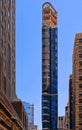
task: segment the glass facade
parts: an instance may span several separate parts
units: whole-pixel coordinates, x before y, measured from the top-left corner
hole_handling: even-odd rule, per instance
[[[51,29],[50,30],[50,36],[51,50],[51,59],[50,57],[51,61],[51,69],[50,67],[51,73],[51,82],[50,80],[51,88],[50,86],[51,90],[51,93],[50,91],[51,97],[51,108],[50,106],[51,112],[51,128],[52,130],[56,130],[57,128],[57,119],[58,111],[57,113],[58,107],[58,93],[57,95],[58,91],[58,52],[57,47],[58,49],[57,43],[58,45],[57,38],[57,28],[53,28]]]
[[[26,102],[23,102],[23,105],[26,111],[28,118],[28,125],[34,126],[34,105]]]
[[[57,130],[57,125],[58,109],[58,48],[57,33],[57,28],[51,28],[47,31],[49,32],[49,37],[48,42],[49,40],[49,47],[48,45],[46,46],[47,50],[47,51],[46,53],[46,48],[45,50],[45,54],[47,53],[48,54],[49,54],[49,59],[45,59],[45,56],[43,57],[45,60],[49,60],[49,64],[44,65],[47,66],[46,67],[46,69],[48,65],[49,66],[48,69],[48,74],[45,69],[45,72],[43,69],[42,77],[43,77],[42,81],[43,85],[42,88],[43,86],[42,92],[43,90],[42,101],[42,117],[43,125],[43,129],[46,128],[50,130]],[[43,44],[45,44],[45,40],[44,39]],[[44,54],[44,49],[43,52]],[[44,62],[42,63],[44,64]],[[46,78],[45,76],[46,74]]]

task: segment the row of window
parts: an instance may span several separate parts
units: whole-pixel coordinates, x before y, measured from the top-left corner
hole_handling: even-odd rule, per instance
[[[6,40],[4,41],[10,41],[10,37],[11,38],[9,33],[6,34],[4,39]],[[3,30],[1,28],[0,31],[1,35],[3,35]],[[0,41],[3,43],[3,40]]]
[[[6,1],[9,6],[11,4],[11,0],[5,0],[5,4],[6,3]],[[0,6],[3,7],[3,5],[4,1],[2,0],[0,0]]]
[[[82,46],[79,46],[79,51],[82,51]]]
[[[7,18],[10,18],[11,16],[11,12],[9,10],[5,12],[5,18],[7,15]],[[0,21],[3,21],[4,15],[2,11],[0,13]]]
[[[6,31],[6,29],[9,30],[10,30],[11,26],[10,27],[10,22],[6,22],[8,23],[4,22],[6,24],[4,26]],[[1,26],[0,28],[0,32],[2,35],[3,31],[3,26]]]
[[[79,43],[82,43],[82,38],[78,39],[79,41]]]
[[[50,76],[50,72],[44,72],[42,73],[44,77],[45,76],[47,76],[45,75]]]
[[[50,65],[42,65],[42,69],[50,69]]]

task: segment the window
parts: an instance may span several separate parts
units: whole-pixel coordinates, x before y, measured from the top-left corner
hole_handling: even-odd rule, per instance
[[[79,50],[82,51],[82,46],[79,46]]]
[[[8,53],[7,60],[7,73],[9,80],[11,76],[11,68],[10,70],[11,66],[11,49],[9,45],[8,44],[7,55]]]
[[[9,31],[10,29],[10,23],[8,21],[7,28]]]
[[[82,61],[81,62],[80,60],[79,65],[82,66]]]
[[[82,103],[82,99],[79,99],[79,103]]]
[[[3,2],[2,1],[4,0],[0,0],[0,6],[2,7],[3,6]]]
[[[10,11],[8,11],[7,14],[8,17],[10,17]]]
[[[10,34],[7,35],[7,40],[10,41]]]
[[[79,84],[79,88],[82,88],[82,84]]]
[[[0,33],[3,34],[3,28],[1,26],[0,31]]]
[[[82,106],[79,106],[79,110],[82,110]]]
[[[6,77],[4,77],[4,91],[6,94]]]
[[[43,77],[42,82],[47,82],[47,81],[46,77],[45,80]]]
[[[82,74],[82,69],[79,69],[79,73]]]
[[[79,95],[82,96],[82,91],[81,92],[80,90]]]
[[[42,32],[43,37],[44,36],[49,34],[49,30],[47,29],[43,29]]]
[[[82,80],[82,76],[81,77],[80,75],[79,80]]]
[[[82,114],[79,114],[79,117],[82,118]]]
[[[43,37],[42,42],[49,43],[49,38],[44,38]]]
[[[82,121],[81,122],[80,120],[79,125],[82,125]]]
[[[1,42],[0,47],[3,48],[3,40],[1,38]]]
[[[79,58],[82,58],[82,54],[79,54]]]
[[[50,72],[43,72],[43,76],[50,76]]]
[[[79,41],[79,43],[82,43],[82,38],[80,38]]]
[[[10,4],[11,0],[7,0],[7,3]]]
[[[3,13],[1,11],[0,16],[0,21],[4,20],[3,19]]]

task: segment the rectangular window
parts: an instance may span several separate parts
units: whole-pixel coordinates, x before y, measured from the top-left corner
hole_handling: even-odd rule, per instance
[[[79,54],[79,58],[82,58],[82,54]]]
[[[79,117],[82,118],[82,114],[79,114]]]
[[[2,8],[3,4],[3,0],[0,0],[0,5]]]
[[[82,66],[82,61],[81,62],[80,60],[79,65]]]
[[[82,121],[81,122],[80,120],[79,125],[82,125]]]
[[[79,73],[82,74],[82,69],[79,69]]]
[[[79,110],[82,110],[82,106],[79,106]]]
[[[4,77],[4,91],[6,94],[6,77]]]
[[[82,96],[82,91],[81,92],[80,90],[79,95]]]
[[[82,84],[79,84],[79,88],[82,88]]]
[[[79,103],[82,103],[82,99],[79,99]]]
[[[79,80],[82,80],[82,76],[81,77],[80,75]]]
[[[82,51],[82,46],[79,46],[79,51]]]
[[[80,38],[79,41],[79,43],[82,43],[82,38]]]
[[[44,43],[48,43],[49,45],[49,38],[43,38],[42,41]]]

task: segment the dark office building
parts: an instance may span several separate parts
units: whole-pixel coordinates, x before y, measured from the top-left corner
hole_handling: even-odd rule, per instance
[[[15,0],[0,0],[0,130],[27,130],[27,116],[21,101],[17,98],[16,94],[15,79],[15,58],[16,60],[15,55]]]
[[[53,6],[48,2],[47,2],[43,4],[42,11],[42,130],[57,130],[57,126],[58,112],[58,37],[57,20],[57,13]]]

